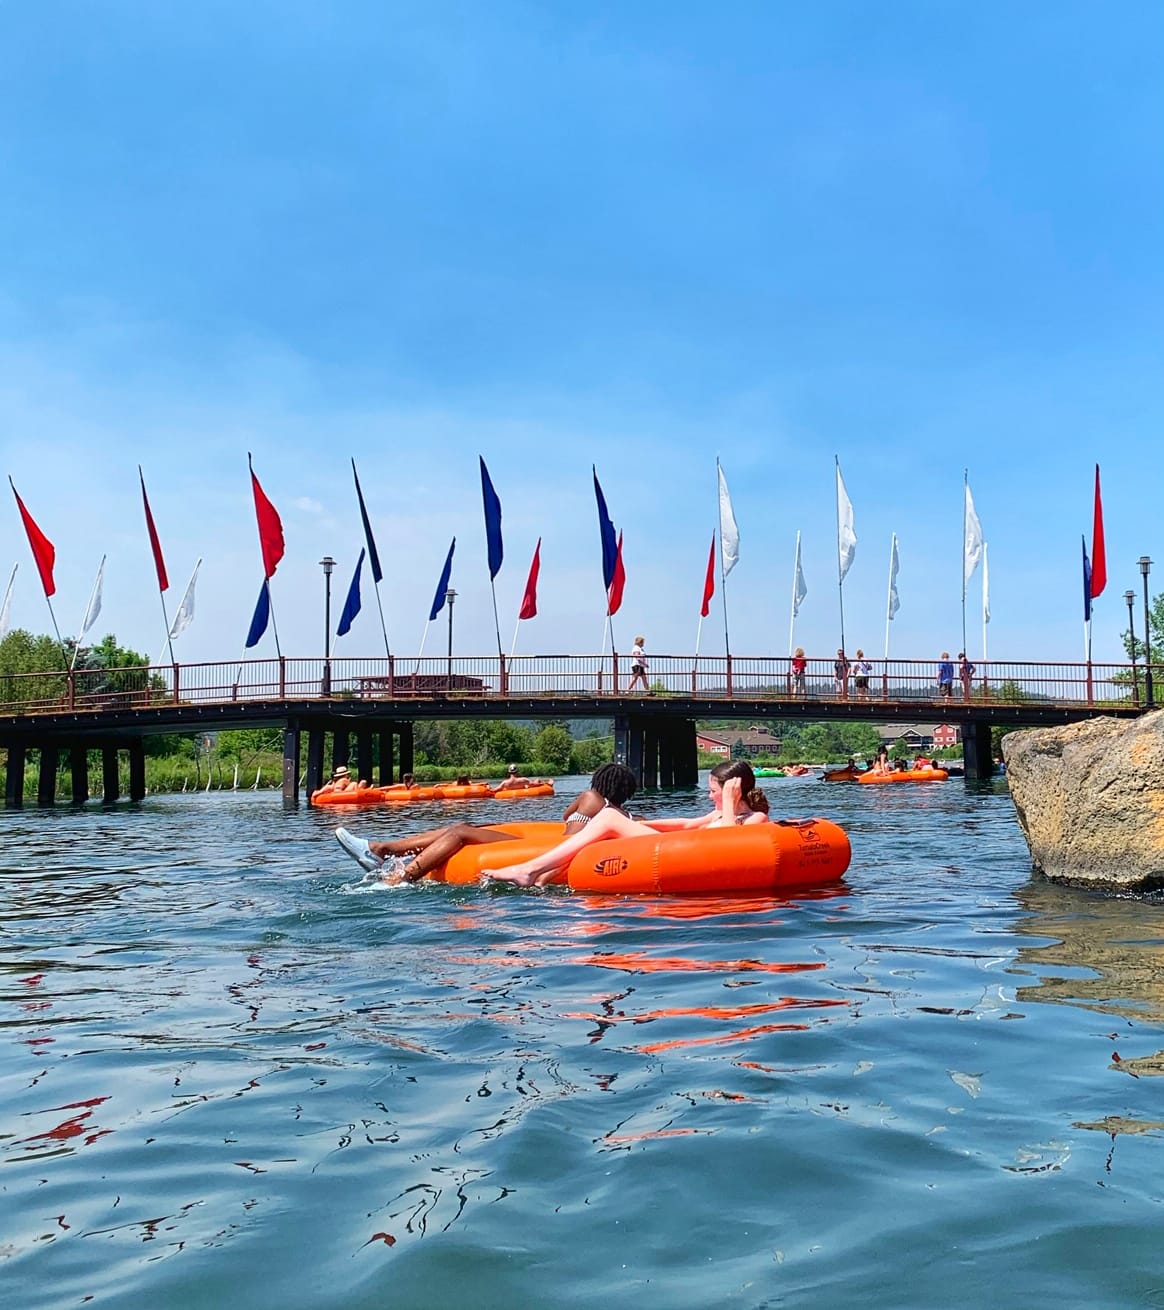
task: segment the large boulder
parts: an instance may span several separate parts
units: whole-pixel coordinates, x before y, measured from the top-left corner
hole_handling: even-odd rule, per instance
[[[1103,717],[1067,726],[1014,732],[1002,739],[1011,793],[1035,868],[1053,881],[1100,890],[1147,890],[1164,885],[1164,710],[1129,721]]]

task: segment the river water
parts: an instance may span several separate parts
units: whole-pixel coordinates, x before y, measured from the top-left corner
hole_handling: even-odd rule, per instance
[[[854,861],[844,884],[830,893],[777,901],[604,900],[567,894],[422,885],[374,891],[333,841],[329,814],[284,811],[270,792],[152,797],[139,806],[5,812],[0,925],[0,1279],[6,1306],[223,1307],[700,1307],[1164,1306],[1164,971],[1164,908],[1151,901],[1095,897],[1034,881],[1004,782],[881,788],[771,779],[773,814],[833,817],[850,832]],[[358,832],[401,832],[431,820],[434,810],[349,819]],[[641,800],[643,813],[696,812],[696,792]],[[566,780],[554,801],[526,803],[522,817],[556,818],[578,781]],[[454,811],[483,821],[498,811],[486,802]]]

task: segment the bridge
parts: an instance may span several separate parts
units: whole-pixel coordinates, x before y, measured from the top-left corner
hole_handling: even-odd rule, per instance
[[[1060,724],[1103,714],[1130,718],[1154,707],[1154,669],[1133,665],[995,662],[978,667],[968,687],[956,678],[948,696],[936,683],[936,661],[875,660],[865,688],[835,680],[832,660],[809,660],[803,687],[797,686],[787,657],[651,655],[649,692],[629,691],[629,657],[607,654],[356,659],[296,658],[0,675],[0,747],[6,749],[5,805],[21,806],[29,752],[39,755],[38,801],[53,804],[60,767],[68,760],[73,802],[88,800],[87,751],[102,751],[102,799],[119,799],[119,753],[128,754],[130,799],[145,795],[144,739],[159,734],[276,725],[283,731],[283,794],[286,804],[298,804],[303,749],[306,745],[305,789],[308,797],[324,779],[326,735],[332,736],[332,765],[356,763],[358,775],[385,786],[413,768],[413,724],[424,719],[591,717],[615,722],[615,754],[649,786],[692,785],[697,778],[696,720],[733,719],[755,724],[785,719],[902,722],[937,720],[961,725],[967,777],[988,777],[992,771],[990,728]]]

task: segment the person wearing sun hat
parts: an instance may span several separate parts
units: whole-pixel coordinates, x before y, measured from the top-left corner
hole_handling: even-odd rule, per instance
[[[324,792],[337,792],[355,789],[355,782],[351,777],[347,766],[340,765],[333,769],[332,775],[320,790]]]

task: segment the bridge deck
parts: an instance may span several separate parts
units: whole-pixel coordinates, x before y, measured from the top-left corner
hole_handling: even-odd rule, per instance
[[[360,722],[444,718],[608,718],[632,714],[663,718],[764,720],[773,719],[1031,724],[1061,723],[1102,714],[1133,716],[1152,706],[1143,666],[995,662],[976,670],[967,687],[956,677],[949,696],[940,692],[935,661],[875,661],[865,689],[835,679],[831,661],[809,661],[803,692],[797,695],[789,659],[776,657],[650,656],[651,693],[628,694],[629,660],[608,655],[395,659],[290,659],[11,675],[0,678],[0,742],[45,737],[87,738],[186,730],[200,726],[238,727],[300,718]]]

